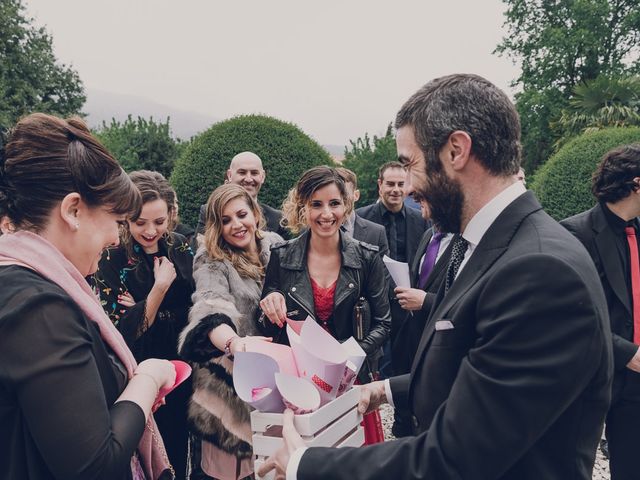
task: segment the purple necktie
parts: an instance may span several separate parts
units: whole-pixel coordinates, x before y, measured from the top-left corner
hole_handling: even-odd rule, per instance
[[[420,271],[418,287],[423,290],[429,276],[435,265],[437,256],[442,238],[444,234],[437,231],[432,237],[427,247],[421,269]]]

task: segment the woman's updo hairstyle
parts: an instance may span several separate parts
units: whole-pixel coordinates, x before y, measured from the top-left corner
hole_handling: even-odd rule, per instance
[[[345,218],[349,217],[353,210],[353,200],[349,197],[344,180],[336,169],[326,166],[316,166],[304,172],[296,184],[289,192],[283,203],[283,218],[280,224],[287,228],[294,234],[298,234],[302,228],[307,226],[306,214],[307,206],[316,191],[329,185],[335,184],[339,191],[345,207]]]
[[[24,117],[11,131],[0,162],[0,214],[8,216],[16,229],[26,229],[38,232],[47,225],[51,211],[68,194],[78,192],[89,207],[108,207],[111,212],[120,215],[135,215],[141,207],[140,194],[120,165],[91,134],[86,125],[80,118],[63,119],[42,113],[36,113]]]

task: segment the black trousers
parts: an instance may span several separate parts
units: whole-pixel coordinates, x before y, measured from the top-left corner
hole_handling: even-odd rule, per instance
[[[640,387],[635,385],[638,374],[627,372],[627,380],[632,380],[624,386],[624,391],[617,395],[614,393],[611,406],[606,419],[605,435],[608,443],[611,480],[640,480],[640,467],[638,463],[640,426]],[[632,379],[628,377],[637,377]]]

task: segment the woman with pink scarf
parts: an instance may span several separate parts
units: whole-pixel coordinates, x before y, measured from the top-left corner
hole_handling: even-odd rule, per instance
[[[118,243],[119,224],[141,208],[140,194],[122,169],[79,119],[64,120],[44,114],[33,114],[20,121],[12,132],[0,160],[0,215],[10,218],[12,233],[0,236],[0,408],[0,461],[4,478],[20,480],[60,479],[116,479],[151,480],[172,478],[171,468],[151,412],[160,388],[173,386],[176,371],[167,360],[149,359],[137,365],[124,340],[107,316],[85,280],[86,275],[94,274],[103,249]]]

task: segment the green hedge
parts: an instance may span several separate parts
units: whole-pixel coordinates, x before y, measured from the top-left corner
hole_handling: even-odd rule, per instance
[[[288,191],[299,177],[301,173],[311,167],[324,164],[334,165],[330,155],[322,147],[294,125],[274,118],[260,115],[249,115],[235,117],[213,125],[210,129],[195,137],[177,161],[171,177],[171,182],[176,190],[180,201],[180,211],[183,222],[196,226],[200,205],[206,202],[211,192],[224,181],[225,173],[232,158],[241,151],[252,151],[261,158],[267,175],[259,196],[260,201],[279,209]]]
[[[581,135],[565,145],[554,155],[537,171],[530,187],[536,194],[547,212],[556,219],[560,220],[591,208],[596,203],[591,193],[591,176],[605,153],[614,148],[623,145],[640,142],[640,128],[632,127],[630,128],[611,128]]]

